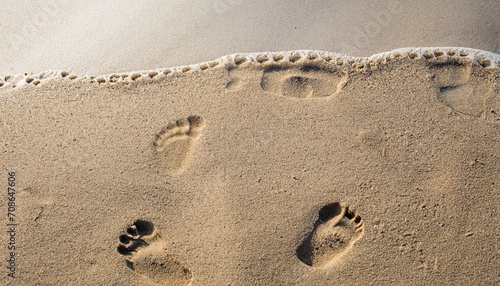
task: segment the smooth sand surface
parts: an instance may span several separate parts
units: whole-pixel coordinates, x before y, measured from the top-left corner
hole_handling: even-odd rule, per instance
[[[337,52],[354,56],[367,56],[403,47],[442,46],[456,46],[473,48],[500,53],[500,21],[500,0],[471,1],[467,0],[445,1],[423,0],[419,2],[371,0],[354,1],[326,0],[301,1],[297,0],[262,1],[224,0],[206,1],[202,0],[138,1],[131,0],[111,1],[78,1],[44,0],[37,3],[26,1],[12,1],[0,7],[0,50],[2,54],[0,62],[0,75],[24,73],[36,73],[46,70],[65,70],[78,75],[93,75],[192,64],[214,59],[228,54],[294,50],[321,50]]]
[[[9,253],[5,250],[12,233],[1,231],[3,279],[19,285],[438,285],[498,285],[500,153],[500,88],[499,54],[460,49],[400,50],[368,58],[351,58],[329,53],[305,52],[234,56],[193,67],[89,78],[56,77],[39,83],[7,84],[0,88],[2,184],[14,181],[15,220],[7,221],[7,201],[3,198],[2,226],[15,222],[15,281],[7,277]]]

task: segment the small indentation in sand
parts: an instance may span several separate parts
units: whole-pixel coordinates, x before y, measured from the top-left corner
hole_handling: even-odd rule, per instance
[[[328,55],[323,55],[323,59],[325,62],[329,62],[332,61],[333,57],[332,59],[332,56]]]
[[[284,58],[282,54],[276,54],[273,56],[273,60],[276,62],[280,62],[279,61],[283,60],[283,58]]]
[[[343,206],[338,203],[334,203],[324,206],[319,212],[318,218],[314,225],[313,229],[306,239],[299,245],[296,251],[296,255],[298,259],[307,265],[313,267],[323,267],[340,258],[363,236],[364,232],[363,221],[360,216],[350,210],[347,206]]]
[[[168,125],[157,135],[153,143],[156,149],[156,153],[167,171],[174,173],[182,172],[185,169],[192,154],[193,147],[195,142],[199,137],[204,127],[204,121],[202,117],[196,116],[191,116],[186,119],[181,119]]]
[[[317,53],[311,52],[310,51],[307,55],[307,58],[310,60],[314,60],[318,57]]]
[[[130,79],[132,80],[136,80],[141,77],[141,74],[138,73],[134,73],[130,75]]]
[[[444,54],[445,53],[438,49],[434,51],[434,55],[437,57],[443,56]]]
[[[425,57],[423,58],[428,60],[434,58],[434,54],[432,52],[428,51],[427,51],[425,52],[424,52],[422,56]]]
[[[257,56],[256,59],[259,63],[262,63],[268,60],[268,56],[264,54],[261,54]]]
[[[243,63],[247,60],[244,56],[239,56],[239,55],[235,57],[234,60],[235,64],[238,65],[242,64]]]
[[[301,57],[300,53],[292,53],[294,54],[290,55],[289,60],[291,63],[294,63],[301,59]]]
[[[143,220],[137,220],[132,225],[128,226],[126,232],[119,236],[119,243],[117,250],[121,255],[125,256],[125,265],[130,269],[141,275],[145,276],[158,285],[190,285],[192,281],[192,275],[190,270],[182,265],[178,260],[171,255],[166,253],[163,240],[154,226],[151,222]]]

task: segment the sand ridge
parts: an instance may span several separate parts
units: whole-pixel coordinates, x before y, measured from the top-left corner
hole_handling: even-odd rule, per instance
[[[497,258],[499,173],[500,74],[497,54],[458,48],[415,48],[392,51],[367,58],[353,58],[331,53],[304,51],[229,56],[199,65],[94,77],[73,77],[61,73],[38,84],[9,80],[0,90],[1,133],[1,169],[15,172],[20,236],[17,285],[260,285],[475,284],[479,281],[491,285],[499,283]]]

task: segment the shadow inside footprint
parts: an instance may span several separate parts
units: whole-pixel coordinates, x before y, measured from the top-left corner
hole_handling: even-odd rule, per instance
[[[346,206],[342,206],[338,203],[334,203],[324,206],[319,212],[318,218],[315,223],[312,231],[302,243],[298,247],[296,251],[296,255],[298,259],[307,265],[313,267],[323,267],[339,258],[352,247],[354,243],[360,239],[364,233],[363,224],[361,217],[350,210]]]
[[[143,220],[137,220],[126,229],[125,233],[119,236],[119,244],[117,248],[118,253],[126,257],[124,262],[128,268],[138,273],[147,277],[152,281],[159,285],[190,285],[192,279],[192,275],[189,269],[185,267],[176,259],[165,251],[164,243],[156,229],[151,222]]]
[[[154,230],[154,225],[150,222],[141,220],[137,220],[134,224],[128,227],[125,234],[120,235],[119,238],[120,244],[117,248],[118,252],[123,255],[131,255],[140,247],[148,245],[148,244],[143,238],[147,237],[153,234]]]

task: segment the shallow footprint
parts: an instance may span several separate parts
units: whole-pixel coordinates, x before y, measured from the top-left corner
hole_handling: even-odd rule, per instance
[[[439,90],[437,97],[439,101],[453,110],[466,115],[477,117],[484,115],[488,108],[488,104],[493,94],[493,86],[485,82],[474,82],[471,77],[472,72],[472,68],[470,64],[460,63],[452,61],[432,65],[431,70],[434,76],[433,79]]]
[[[468,85],[446,86],[440,88],[440,93],[437,98],[444,104],[457,112],[476,117],[482,116],[488,107],[487,103],[490,99],[493,89],[485,84],[481,85],[475,86]]]
[[[156,150],[156,152],[165,168],[168,171],[174,173],[182,172],[188,164],[195,141],[200,136],[204,126],[204,119],[198,116],[191,116],[186,119],[181,119],[168,125],[157,134],[154,143]]]
[[[346,206],[342,206],[338,203],[334,203],[324,206],[319,212],[319,216],[312,231],[304,241],[299,246],[295,252],[299,260],[312,267],[323,267],[338,259],[349,250],[351,249],[355,242],[359,240],[364,234],[363,222],[360,216],[351,211]]]
[[[166,253],[164,244],[159,234],[154,226],[150,221],[138,220],[127,228],[126,232],[119,237],[120,242],[117,248],[118,253],[126,257],[125,262],[127,267],[136,272],[147,277],[152,281],[159,285],[190,285],[192,280],[192,275],[190,271],[178,262],[173,256]]]
[[[339,92],[347,82],[347,76],[341,73],[337,74],[322,70],[308,67],[309,68],[273,68],[264,70],[261,82],[261,88],[265,91],[288,97],[299,98],[306,98],[329,97]]]

